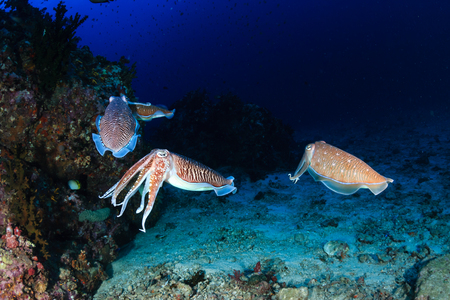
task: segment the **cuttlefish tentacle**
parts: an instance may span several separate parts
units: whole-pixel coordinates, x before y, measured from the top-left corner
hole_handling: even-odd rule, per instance
[[[118,215],[121,216],[122,215],[130,198],[136,193],[143,182],[151,173],[154,162],[154,156],[149,154],[139,161],[128,171],[126,173],[119,182],[119,188],[114,192],[113,197],[113,201],[112,201],[115,206],[122,205],[121,213]],[[131,188],[126,195],[122,203],[118,204],[115,204],[117,198],[120,193],[130,181],[139,171],[139,176]]]
[[[377,195],[387,188],[388,184],[393,182],[392,179],[382,176],[374,170],[362,160],[338,148],[321,141],[310,144],[305,148],[305,152],[294,175],[289,174],[289,178],[296,183],[301,175],[307,170],[310,175],[317,181],[321,181],[326,186],[335,192],[346,195],[353,194],[361,188],[369,188],[373,194]]]
[[[293,176],[290,175],[292,174],[288,174],[290,180],[294,181],[294,185],[298,181],[301,175],[309,168],[311,159],[314,153],[315,144],[309,144],[305,149],[304,155],[303,156]]]
[[[202,164],[185,157],[168,151],[164,149],[154,149],[147,155],[130,168],[125,174],[122,179],[106,192],[101,198],[112,197],[111,203],[115,206],[122,205],[119,217],[123,214],[130,198],[141,188],[141,204],[135,213],[139,213],[144,210],[145,197],[148,192],[148,199],[143,216],[141,231],[145,232],[145,222],[153,207],[158,192],[164,181],[165,181],[176,187],[187,190],[196,191],[201,191],[214,190],[219,197],[231,193],[235,193],[237,189],[234,186],[233,177],[225,178],[217,172]],[[136,175],[139,171],[139,176],[121,203],[117,204],[116,199],[121,192]]]
[[[136,214],[141,213],[145,206],[145,199],[146,193],[142,192],[144,191],[148,191],[150,186],[150,178],[148,175],[145,180],[144,186],[141,185],[139,188],[139,189],[141,192],[141,203],[137,210],[136,209]]]

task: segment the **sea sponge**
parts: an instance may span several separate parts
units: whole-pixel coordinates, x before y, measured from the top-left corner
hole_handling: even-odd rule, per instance
[[[93,211],[89,210],[84,210],[79,216],[79,221],[81,222],[85,221],[96,222],[103,221],[108,218],[111,209],[107,208],[97,210]]]

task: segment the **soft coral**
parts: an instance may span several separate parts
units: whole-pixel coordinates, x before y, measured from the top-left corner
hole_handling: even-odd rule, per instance
[[[6,240],[6,247],[10,249],[13,249],[19,246],[19,242],[17,239],[18,236],[20,236],[21,231],[16,227],[13,233],[12,223],[9,223],[6,230],[6,235],[4,235],[3,234],[2,239]],[[13,234],[16,233],[17,233],[17,235]]]
[[[242,282],[240,278],[240,277],[244,275],[243,273],[242,273],[238,270],[233,270],[233,275],[228,274],[228,276],[232,279],[234,279],[237,283],[241,283]]]

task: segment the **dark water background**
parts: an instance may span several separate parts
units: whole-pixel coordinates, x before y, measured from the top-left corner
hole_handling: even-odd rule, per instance
[[[372,123],[418,113],[434,117],[447,113],[450,96],[450,2],[406,0],[393,1],[285,0],[238,1],[218,0],[214,1],[118,0],[105,4],[94,4],[88,0],[66,1],[69,14],[89,15],[89,19],[78,30],[77,35],[83,39],[78,46],[88,45],[95,55],[105,56],[112,61],[124,56],[137,63],[137,77],[133,86],[140,101],[169,106],[188,92],[200,88],[205,88],[213,97],[222,93],[232,92],[246,102],[251,102],[267,108],[297,129],[339,123],[359,124]],[[29,1],[36,7],[55,7],[59,1],[39,1]]]

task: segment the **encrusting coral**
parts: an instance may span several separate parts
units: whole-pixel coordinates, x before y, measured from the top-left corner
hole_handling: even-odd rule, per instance
[[[12,228],[11,222],[6,229],[6,233],[2,238],[6,243],[5,247],[0,247],[0,299],[32,299],[51,299],[46,291],[48,283],[48,274],[43,265],[36,256],[32,256],[32,251],[33,245],[26,237],[22,236],[21,231],[18,227]]]

